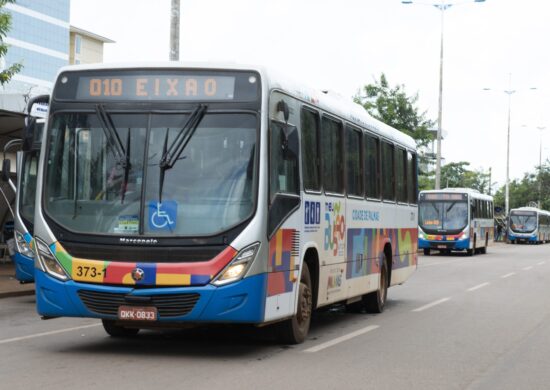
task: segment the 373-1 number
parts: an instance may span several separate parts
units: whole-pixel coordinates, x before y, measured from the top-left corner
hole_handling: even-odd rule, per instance
[[[94,278],[97,276],[101,276],[102,275],[106,276],[106,270],[100,270],[94,266],[78,266],[77,269],[76,275],[79,277],[89,277],[87,276]]]

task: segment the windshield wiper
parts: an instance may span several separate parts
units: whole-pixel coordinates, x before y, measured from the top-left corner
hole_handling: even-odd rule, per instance
[[[128,182],[128,178],[131,165],[130,162],[130,149],[131,145],[130,141],[131,131],[129,126],[127,133],[126,150],[126,157],[124,167],[124,179],[121,188],[121,204],[123,204],[127,187]]]
[[[178,160],[197,129],[207,109],[206,105],[199,104],[195,110],[193,111],[184,125],[179,131],[169,148],[168,144],[169,129],[167,129],[163,147],[163,152],[159,164],[160,169],[159,182],[159,203],[162,203],[162,195],[165,173],[165,171],[172,168]]]
[[[124,169],[124,179],[121,188],[121,203],[125,202],[124,201],[125,194],[128,181],[128,177],[131,166],[130,161],[130,128],[128,128],[126,147],[125,149],[111,117],[105,110],[104,106],[100,104],[96,104],[96,113],[106,137],[109,148],[113,153],[116,166]]]
[[[128,159],[126,155],[126,152],[112,120],[109,114],[105,110],[102,104],[97,104],[95,108],[100,123],[107,139],[108,144],[113,153],[115,158],[116,164],[122,168],[125,168],[128,163]]]

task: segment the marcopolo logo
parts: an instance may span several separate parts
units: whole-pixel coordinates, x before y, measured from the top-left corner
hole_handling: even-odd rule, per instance
[[[307,225],[319,225],[320,223],[320,202],[306,201],[305,200],[305,204],[304,223]]]

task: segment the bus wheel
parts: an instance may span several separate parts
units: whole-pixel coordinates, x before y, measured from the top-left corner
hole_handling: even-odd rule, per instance
[[[425,248],[424,247],[423,252],[425,256],[429,256],[430,254],[430,250],[429,248]]]
[[[365,308],[367,312],[374,313],[382,313],[386,302],[388,286],[388,269],[387,262],[384,257],[384,260],[380,272],[380,284],[378,290],[371,293],[365,295],[363,299]]]
[[[278,334],[278,338],[283,342],[289,344],[298,344],[303,342],[307,336],[310,325],[313,307],[313,299],[311,279],[307,263],[304,262],[300,280],[298,302],[297,313],[291,318],[275,325]]]
[[[467,249],[466,252],[467,256],[473,256],[473,255],[475,251],[475,249]]]
[[[138,328],[128,328],[121,326],[115,324],[117,323],[113,320],[109,320],[103,319],[102,321],[104,329],[110,336],[115,337],[121,338],[126,337],[132,337],[137,335],[140,329]]]

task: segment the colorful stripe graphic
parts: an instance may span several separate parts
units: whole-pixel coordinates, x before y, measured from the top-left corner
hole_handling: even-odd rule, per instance
[[[62,247],[60,243],[56,242],[50,246],[52,252],[74,281],[105,284],[155,286],[186,286],[205,285],[227,265],[238,252],[229,246],[211,260],[200,262],[178,263],[157,263],[115,262],[85,259],[73,257]],[[136,281],[132,277],[132,271],[137,268],[143,270],[143,279]]]
[[[380,265],[384,258],[383,248],[386,242],[389,242],[392,248],[392,268],[396,269],[417,265],[417,245],[418,231],[415,227],[406,229],[348,229],[347,234],[347,257],[346,278],[350,279],[380,272]]]
[[[267,295],[271,296],[293,291],[293,285],[296,281],[294,274],[296,260],[292,253],[292,245],[295,233],[297,232],[293,229],[279,229],[271,239],[269,243],[268,273],[267,290]]]

